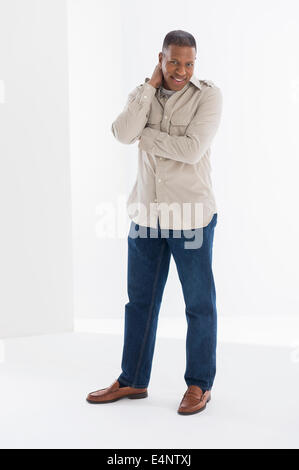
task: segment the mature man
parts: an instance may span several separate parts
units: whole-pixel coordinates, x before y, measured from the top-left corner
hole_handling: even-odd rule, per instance
[[[216,372],[216,345],[217,325],[216,294],[212,269],[212,252],[214,229],[217,223],[217,209],[211,183],[210,146],[219,126],[222,112],[222,92],[212,81],[200,80],[193,75],[197,51],[195,38],[185,31],[177,30],[166,34],[158,63],[152,75],[130,93],[125,108],[112,124],[112,132],[117,140],[127,145],[138,141],[138,172],[135,184],[128,198],[127,207],[131,222],[128,238],[128,277],[127,281],[129,302],[125,306],[125,327],[121,374],[109,387],[90,393],[86,400],[91,403],[109,403],[124,397],[135,399],[147,397],[156,337],[158,318],[163,293],[168,274],[171,253],[174,258],[185,300],[187,325],[185,381],[188,387],[177,410],[179,414],[188,415],[202,411],[211,397],[211,390]],[[190,241],[192,235],[195,241]]]

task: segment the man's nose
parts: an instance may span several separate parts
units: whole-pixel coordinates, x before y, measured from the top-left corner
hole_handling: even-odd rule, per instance
[[[185,75],[185,69],[183,68],[178,68],[176,73],[180,76],[184,77]]]

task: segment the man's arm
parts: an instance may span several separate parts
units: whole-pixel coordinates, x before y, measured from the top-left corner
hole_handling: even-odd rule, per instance
[[[139,144],[139,148],[153,154],[185,163],[194,164],[198,162],[209,148],[219,126],[222,112],[222,95],[221,90],[217,87],[207,88],[203,101],[200,105],[195,115],[186,130],[186,135],[182,136],[171,136],[164,132],[147,127],[143,129]]]
[[[148,116],[150,109],[151,103],[156,91],[155,87],[147,82],[138,87],[137,87],[130,93],[124,109],[112,124],[111,130],[115,138],[122,143],[127,144],[133,144],[139,137],[147,122]]]

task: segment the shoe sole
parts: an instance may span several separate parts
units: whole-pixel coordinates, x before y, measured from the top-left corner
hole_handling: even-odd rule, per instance
[[[116,398],[111,400],[101,401],[95,401],[87,399],[85,400],[89,403],[94,404],[98,404],[111,403],[119,400],[124,398],[135,399],[140,399],[145,398],[148,396],[148,392],[144,392],[140,393],[128,395],[125,395],[121,397]]]
[[[183,415],[190,415],[198,413],[204,410],[205,410],[206,407],[208,402],[212,399],[210,398],[209,398],[206,403],[204,407],[200,408],[201,409],[191,412],[182,412],[178,411],[178,414]]]

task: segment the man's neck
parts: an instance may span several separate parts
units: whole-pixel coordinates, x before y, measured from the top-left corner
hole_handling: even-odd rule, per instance
[[[164,80],[164,77],[162,80],[162,87],[167,90],[170,90],[170,88],[169,88]]]

